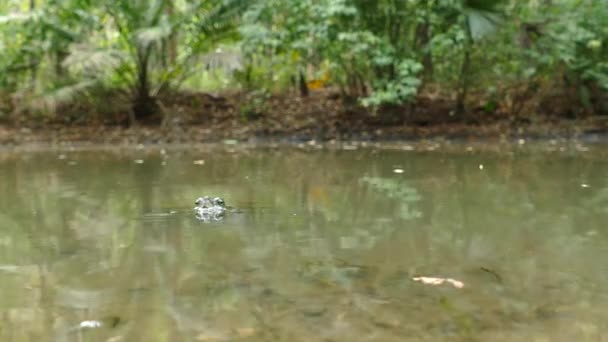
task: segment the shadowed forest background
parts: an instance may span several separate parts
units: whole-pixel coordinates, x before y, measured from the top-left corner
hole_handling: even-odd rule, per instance
[[[399,125],[426,127],[441,124],[485,124],[499,121],[518,126],[557,120],[600,118],[608,112],[608,0],[536,0],[532,1],[448,0],[411,1],[391,0],[279,0],[257,1],[227,0],[10,0],[0,3],[0,123],[39,127],[51,124],[72,125],[125,125],[142,124],[173,128],[194,125],[230,129],[243,126],[245,134],[270,135],[285,130],[333,136],[340,132]]]

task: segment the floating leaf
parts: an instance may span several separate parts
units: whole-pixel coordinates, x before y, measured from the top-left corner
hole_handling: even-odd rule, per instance
[[[460,281],[451,278],[429,277],[414,277],[413,280],[428,285],[436,286],[441,285],[445,283],[449,284],[456,288],[462,288],[464,287],[464,283]]]

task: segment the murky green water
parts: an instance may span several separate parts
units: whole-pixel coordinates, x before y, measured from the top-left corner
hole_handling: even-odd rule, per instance
[[[336,151],[267,150],[230,151],[155,150],[0,153],[0,341],[417,341],[421,340],[538,341],[608,341],[608,160],[602,146],[586,151],[535,151],[520,149],[500,152],[382,151],[367,149]],[[223,196],[232,209],[222,222],[204,223],[196,220],[191,210],[196,197],[207,194]],[[461,289],[448,282],[434,286],[413,280],[418,276],[450,278],[465,284]]]

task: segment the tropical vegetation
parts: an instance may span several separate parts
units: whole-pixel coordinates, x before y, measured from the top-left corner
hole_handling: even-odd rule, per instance
[[[571,117],[608,112],[608,0],[408,0],[278,0],[256,1],[232,0],[8,0],[0,3],[0,121],[12,121],[33,118],[62,119],[75,113],[59,110],[67,105],[84,102],[99,109],[110,121],[115,120],[107,100],[122,112],[122,121],[143,122],[169,116],[162,99],[178,93],[236,90],[254,94],[244,113],[264,102],[268,94],[297,92],[302,98],[319,89],[332,89],[345,104],[373,113],[386,108],[400,108],[407,112],[423,99],[450,103],[451,115],[461,118],[472,112],[505,113],[511,116],[555,113]]]

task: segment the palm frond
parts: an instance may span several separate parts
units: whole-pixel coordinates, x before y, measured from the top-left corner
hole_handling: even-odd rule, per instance
[[[495,32],[503,18],[501,7],[507,2],[504,0],[465,0],[463,4],[464,6],[464,14],[466,18],[467,24],[471,37],[475,42]]]
[[[221,48],[219,48],[214,51],[206,54],[201,58],[207,70],[222,70],[229,73],[239,70],[242,70],[243,66],[242,59],[242,55],[237,51],[233,51]]]
[[[158,25],[150,27],[142,28],[136,31],[135,36],[138,43],[145,47],[146,47],[154,43],[159,43],[163,39],[169,37],[172,33],[172,28],[166,17],[163,17],[158,24]]]
[[[70,29],[65,25],[64,25],[56,18],[47,18],[41,17],[41,21],[45,28],[53,32],[61,37],[66,40],[71,41],[76,41],[79,36],[78,32]]]
[[[30,11],[32,12],[22,13],[8,13],[10,14],[0,16],[0,25],[3,24],[13,24],[27,21],[37,19],[40,17],[41,12],[39,11]]]
[[[200,16],[199,27],[202,32],[208,35],[219,32],[224,31],[228,29],[232,29],[234,24],[234,20],[241,14],[246,7],[250,5],[250,1],[238,0],[225,0],[221,4],[210,9],[202,10],[203,15]]]
[[[501,19],[499,14],[489,11],[473,9],[467,9],[465,13],[467,21],[471,36],[474,41],[477,41],[495,32]]]
[[[78,96],[82,95],[85,91],[99,82],[98,80],[92,79],[87,79],[82,81],[57,88],[41,94],[32,99],[29,105],[30,108],[41,111],[54,113],[59,106],[73,101]]]
[[[100,78],[100,76],[106,75],[120,66],[124,59],[124,52],[118,50],[93,48],[84,44],[73,44],[70,49],[70,53],[63,62],[62,65],[71,72],[84,75],[90,78]]]

